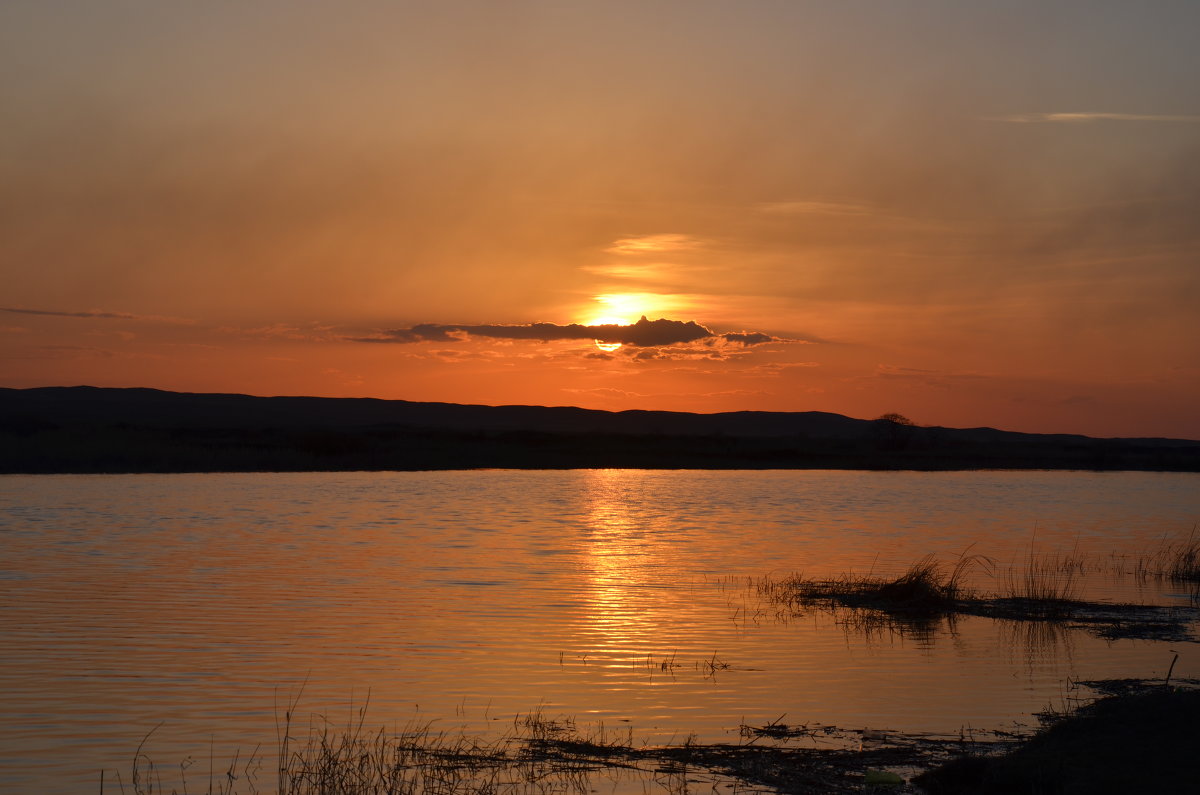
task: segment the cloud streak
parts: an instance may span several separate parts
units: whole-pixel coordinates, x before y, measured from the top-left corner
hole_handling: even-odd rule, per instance
[[[663,233],[630,237],[619,239],[606,249],[607,252],[624,256],[667,253],[672,252],[693,250],[702,247],[702,242],[698,239],[687,235],[670,233]]]
[[[844,216],[865,216],[879,213],[877,209],[865,204],[842,202],[808,201],[786,201],[760,204],[757,208],[760,212],[771,214],[786,215],[821,215]]]
[[[590,340],[646,348],[704,341],[719,341],[746,346],[751,346],[784,340],[759,332],[741,332],[717,333],[693,321],[681,321],[662,318],[651,321],[644,316],[633,325],[603,324],[599,325],[539,323],[519,325],[493,324],[471,325],[443,324],[420,324],[405,328],[383,330],[378,336],[348,338],[352,342],[378,343],[454,342],[467,337],[538,341],[543,342],[561,340]]]
[[[110,319],[148,321],[153,321],[180,324],[190,324],[194,321],[183,318],[151,315],[139,315],[131,313],[106,311],[96,309],[84,311],[65,311],[9,307],[0,307],[0,312],[29,315],[57,317]]]
[[[1059,112],[1057,113],[1035,113],[1017,114],[995,117],[988,117],[988,120],[1012,123],[1085,123],[1100,121],[1170,122],[1183,123],[1200,123],[1200,115],[1135,114],[1099,112]]]
[[[5,307],[0,307],[0,311],[17,314],[82,318],[130,319],[139,319],[139,317],[130,313],[110,312],[97,310],[73,312]]]

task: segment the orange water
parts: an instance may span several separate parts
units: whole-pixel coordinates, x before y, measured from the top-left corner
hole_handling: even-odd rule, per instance
[[[949,560],[968,548],[1007,565],[1034,549],[1100,559],[1147,550],[1163,537],[1185,537],[1200,520],[1200,477],[1191,474],[1071,473],[655,472],[602,470],[0,477],[0,792],[97,792],[102,768],[111,784],[152,728],[146,750],[171,778],[189,757],[206,782],[208,759],[259,746],[273,754],[281,705],[299,694],[301,716],[318,712],[343,725],[369,696],[369,722],[398,725],[416,717],[445,730],[487,733],[511,728],[514,716],[538,709],[655,741],[737,741],[739,724],[823,722],[845,726],[937,731],[1006,726],[1062,698],[1071,679],[1164,675],[1175,650],[1182,652],[1174,676],[1200,676],[1200,657],[1191,644],[1100,640],[1080,631],[1031,633],[1029,628],[968,617],[930,637],[858,633],[818,613],[782,622],[746,586],[747,579],[796,571],[819,577],[849,570],[892,574],[928,552]],[[1093,574],[1085,584],[1089,597],[1186,604],[1171,585]],[[270,761],[259,789],[270,790]],[[995,585],[979,571],[979,586]]]

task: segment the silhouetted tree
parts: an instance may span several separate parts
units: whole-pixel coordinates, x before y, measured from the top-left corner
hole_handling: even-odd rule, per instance
[[[898,425],[909,426],[914,426],[915,424],[912,420],[901,414],[893,412],[889,412],[881,415],[875,419],[878,421],[884,421],[893,423]]]
[[[883,414],[873,421],[877,442],[881,450],[904,450],[908,445],[916,424],[902,414],[892,412]]]

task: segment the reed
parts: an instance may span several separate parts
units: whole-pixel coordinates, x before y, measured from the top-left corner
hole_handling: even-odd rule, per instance
[[[1197,535],[1197,529],[1193,528],[1188,538],[1179,540],[1161,540],[1156,550],[1138,559],[1134,567],[1134,573],[1141,578],[1162,578],[1185,582],[1200,582],[1200,539]]]
[[[135,749],[128,791],[119,774],[116,781],[121,795],[152,795],[169,792],[198,792],[204,795],[344,795],[475,795],[565,793],[584,795],[596,784],[592,779],[598,771],[628,769],[619,759],[634,753],[632,729],[612,733],[601,722],[584,733],[568,718],[548,718],[540,709],[514,718],[511,728],[503,735],[484,737],[436,731],[431,722],[412,722],[400,728],[367,728],[367,705],[361,706],[347,726],[335,726],[323,716],[311,715],[306,724],[297,720],[297,697],[289,703],[278,725],[277,777],[274,788],[265,787],[257,778],[264,764],[257,751],[241,763],[236,755],[225,772],[209,777],[206,788],[190,789],[185,765],[180,768],[182,790],[164,787],[162,771],[152,761],[146,748],[152,730]]]
[[[1188,581],[1200,581],[1200,539],[1197,539],[1193,536],[1173,549],[1168,575],[1172,579]]]
[[[1070,555],[1036,553],[1031,549],[1024,565],[1019,568],[1011,567],[1005,571],[1002,577],[1003,596],[1009,599],[1016,599],[1044,605],[1048,609],[1059,608],[1065,603],[1075,601],[1079,591],[1084,564],[1078,557]]]
[[[608,736],[602,725],[592,734],[581,734],[571,720],[547,718],[540,710],[515,718],[510,732],[493,739],[435,731],[430,724],[411,724],[399,730],[365,731],[365,706],[356,722],[345,729],[335,730],[321,719],[309,727],[304,744],[281,755],[278,795],[384,795],[501,793],[589,792],[588,776],[598,768],[594,758],[616,753],[633,738]]]

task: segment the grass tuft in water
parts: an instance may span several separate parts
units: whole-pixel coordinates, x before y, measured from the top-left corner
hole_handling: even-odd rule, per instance
[[[1197,532],[1194,528],[1187,539],[1171,541],[1165,539],[1161,541],[1157,550],[1137,560],[1133,573],[1142,578],[1162,578],[1184,582],[1200,582],[1200,537],[1197,537]]]
[[[1031,550],[1023,567],[1019,569],[1009,568],[1002,576],[1002,597],[1023,607],[1031,612],[1047,615],[1067,615],[1076,604],[1085,563],[1074,555],[1038,554]]]
[[[911,565],[900,577],[893,579],[845,574],[833,580],[814,580],[795,575],[778,580],[765,579],[756,583],[759,594],[775,602],[795,607],[832,606],[921,613],[940,613],[953,612],[963,600],[972,595],[965,585],[966,576],[971,567],[980,566],[990,570],[993,564],[990,558],[979,555],[962,555],[950,568],[931,555],[926,555]]]
[[[911,565],[903,575],[894,579],[846,574],[831,580],[815,580],[797,575],[753,581],[759,598],[776,606],[778,618],[786,621],[811,609],[830,612],[838,623],[855,632],[895,631],[921,639],[933,636],[943,625],[952,631],[954,617],[966,615],[1010,621],[1059,622],[1082,628],[1107,639],[1128,638],[1180,641],[1195,640],[1191,628],[1198,615],[1196,611],[1148,605],[1082,601],[1076,598],[1088,563],[1076,555],[1048,555],[1031,552],[1023,567],[1013,567],[1001,575],[1001,593],[980,594],[965,585],[967,571],[978,566],[990,571],[994,568],[991,558],[961,555],[955,565],[949,568],[927,555]],[[1186,571],[1191,554],[1200,557],[1200,551],[1179,547],[1180,570]]]

